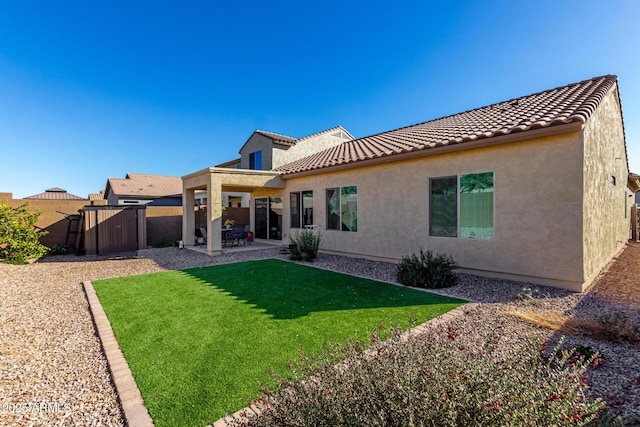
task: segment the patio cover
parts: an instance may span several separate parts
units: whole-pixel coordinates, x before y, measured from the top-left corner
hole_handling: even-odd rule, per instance
[[[280,172],[241,169],[220,168],[212,167],[182,177],[183,185],[183,216],[182,239],[185,245],[190,246],[195,245],[195,190],[205,190],[207,197],[207,253],[211,255],[221,252],[222,248],[221,236],[222,220],[222,192],[252,192],[257,188],[285,188],[284,182],[280,177]]]

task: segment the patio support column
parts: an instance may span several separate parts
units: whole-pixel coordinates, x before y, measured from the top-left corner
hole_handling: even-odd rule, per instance
[[[195,245],[195,214],[194,210],[195,206],[195,190],[183,188],[183,198],[182,203],[183,207],[182,224],[182,240],[185,245]]]
[[[208,216],[207,220],[208,224],[207,229],[207,251],[209,255],[221,252],[222,250],[222,235],[221,231],[222,225],[222,185],[219,178],[216,177],[214,173],[209,175],[210,182],[207,185],[207,201],[208,207],[207,212]]]

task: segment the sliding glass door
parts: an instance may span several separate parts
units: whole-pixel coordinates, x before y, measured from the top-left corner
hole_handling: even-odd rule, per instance
[[[255,237],[261,239],[282,240],[282,218],[283,198],[278,196],[279,197],[260,198],[256,198],[254,211],[255,215]]]

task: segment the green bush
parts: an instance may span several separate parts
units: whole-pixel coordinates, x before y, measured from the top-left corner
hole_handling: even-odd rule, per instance
[[[528,339],[518,351],[506,351],[499,346],[500,332],[464,334],[460,329],[450,328],[402,338],[400,328],[395,328],[389,341],[383,342],[379,334],[373,333],[367,343],[352,342],[333,344],[320,356],[303,354],[290,366],[290,375],[272,375],[277,391],[266,389],[255,405],[263,411],[260,417],[246,413],[244,419],[236,420],[235,425],[248,426],[522,426],[574,426],[590,423],[605,405],[601,399],[586,400],[586,371],[590,360],[571,358],[574,350],[560,351],[561,342],[551,351],[543,350],[541,340]]]
[[[406,286],[429,288],[442,288],[452,286],[457,283],[457,277],[454,271],[458,266],[455,260],[451,257],[444,254],[436,254],[435,257],[431,251],[423,252],[421,249],[419,256],[413,255],[404,257],[397,268],[397,278],[398,282]]]
[[[31,259],[38,258],[44,255],[48,252],[48,248],[43,245],[39,242],[39,238],[47,233],[46,231],[36,231],[35,226],[40,214],[39,211],[33,213],[28,211],[28,202],[12,209],[5,200],[0,206],[0,257],[5,263],[18,264],[26,264]]]
[[[153,245],[154,248],[164,248],[173,247],[174,245],[174,244],[170,242],[165,238],[164,237],[161,241]]]
[[[310,230],[304,230],[294,235],[292,234],[290,238],[290,258],[294,260],[299,260],[310,261],[316,258],[321,239],[319,235]]]
[[[55,244],[53,247],[49,248],[48,253],[50,255],[64,255],[73,253],[73,249],[69,246],[67,245],[63,245]]]

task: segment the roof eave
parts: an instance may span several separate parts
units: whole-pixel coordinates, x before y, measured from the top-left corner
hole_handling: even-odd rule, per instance
[[[280,177],[284,180],[306,176],[356,168],[373,165],[393,162],[418,158],[447,153],[467,150],[485,147],[543,137],[583,130],[585,124],[581,120],[577,120],[564,124],[558,125],[521,132],[517,132],[499,136],[478,140],[407,152],[382,156],[353,162],[323,167],[306,171],[288,173],[283,173]]]
[[[628,187],[633,193],[640,191],[640,176],[634,173],[629,173],[628,178]]]
[[[290,142],[288,142],[281,140],[272,139],[272,140],[275,145],[279,145],[289,147],[296,145],[296,143]]]

